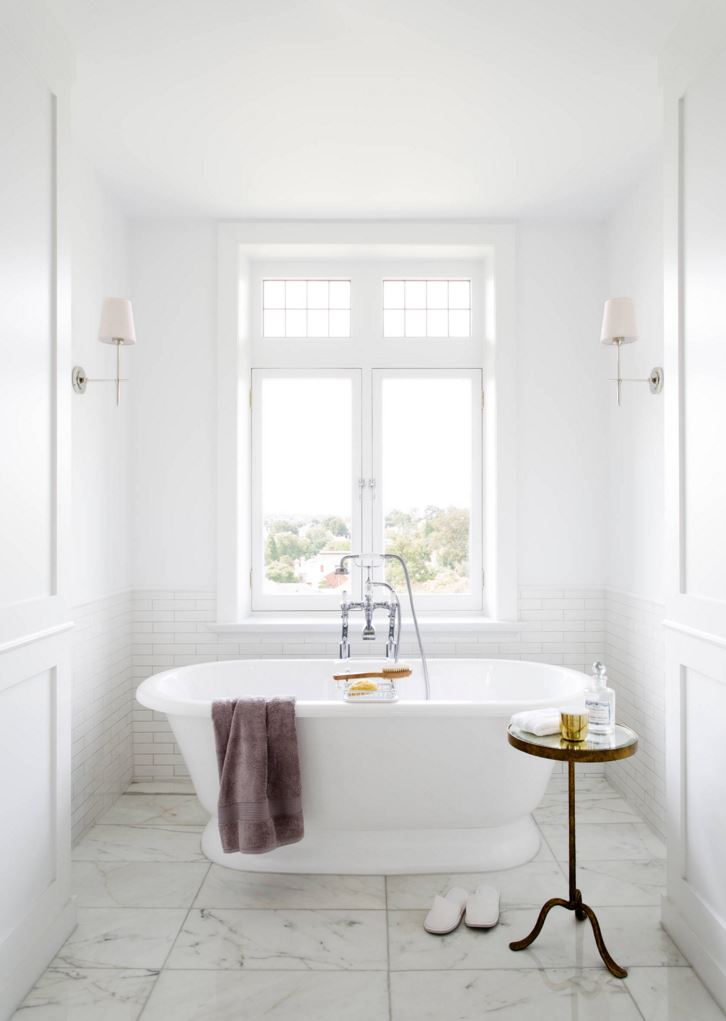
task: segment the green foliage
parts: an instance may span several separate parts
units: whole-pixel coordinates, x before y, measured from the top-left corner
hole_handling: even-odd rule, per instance
[[[324,549],[342,553],[350,550],[350,530],[344,519],[338,516],[310,517],[269,517],[265,523],[266,534],[265,549],[266,578],[278,584],[293,584],[303,582],[301,567]],[[319,588],[334,587],[323,577],[317,584]]]
[[[275,534],[279,532],[284,532],[297,533],[301,523],[304,523],[304,519],[296,521],[288,518],[278,518],[270,517],[266,523],[266,527],[268,534]]]
[[[312,546],[306,539],[295,532],[277,532],[273,537],[278,556],[274,559],[287,558],[291,560],[302,559],[307,559],[311,554]]]
[[[387,516],[385,523],[386,550],[401,555],[407,563],[413,584],[418,592],[462,592],[468,589],[469,512],[461,508],[428,506],[422,510],[392,510]],[[351,549],[349,526],[343,518],[335,516],[269,518],[266,522],[265,560],[267,579],[278,584],[302,583],[305,564],[324,550],[343,553]],[[405,584],[400,565],[390,564],[387,571],[388,581],[399,589]],[[325,576],[314,583],[320,589],[335,587]]]
[[[280,584],[293,583],[299,580],[295,570],[294,562],[288,557],[281,557],[273,563],[267,565],[266,573],[269,580]]]
[[[333,516],[322,519],[320,523],[322,528],[331,535],[335,537],[341,537],[350,538],[349,527],[344,520],[340,517]]]
[[[422,511],[403,512],[395,510],[386,515],[385,530],[387,551],[397,553],[406,561],[413,584],[418,591],[455,593],[468,590],[469,512],[463,509],[454,507],[443,508],[428,506]],[[401,567],[395,563],[388,566],[388,581],[397,588],[403,586],[405,581]]]

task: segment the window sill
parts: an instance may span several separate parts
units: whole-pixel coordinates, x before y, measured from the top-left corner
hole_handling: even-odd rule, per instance
[[[232,634],[246,632],[340,634],[340,615],[327,613],[303,614],[289,612],[284,614],[266,613],[252,614],[237,622],[214,622],[207,625],[210,630],[223,634]],[[432,614],[428,616],[419,615],[419,623],[423,634],[430,633],[512,633],[521,631],[521,623],[514,621],[501,621],[475,614],[467,615],[460,614],[451,616]],[[411,618],[404,617],[402,623],[403,630],[407,633],[414,628]],[[351,622],[351,631],[354,632],[354,622]]]

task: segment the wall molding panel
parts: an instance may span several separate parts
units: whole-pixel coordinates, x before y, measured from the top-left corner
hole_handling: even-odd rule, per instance
[[[46,19],[40,32],[33,5],[6,4],[0,13],[0,130],[8,141],[0,174],[0,257],[8,273],[0,309],[0,434],[14,438],[0,447],[0,469],[4,482],[0,516],[0,776],[5,822],[0,858],[0,1019],[7,1020],[76,923],[70,883],[70,680],[69,632],[73,622],[68,607],[69,574],[70,392],[70,280],[68,222],[68,92],[71,64],[65,40]]]
[[[665,90],[665,259],[664,282],[666,405],[665,436],[666,466],[666,545],[667,559],[665,653],[668,877],[662,912],[663,924],[721,1006],[726,1010],[726,906],[724,901],[723,864],[726,859],[726,803],[716,788],[726,769],[722,729],[726,718],[726,550],[723,539],[723,521],[726,516],[726,473],[720,439],[726,424],[722,395],[726,377],[721,258],[726,239],[726,200],[723,189],[726,155],[723,132],[713,128],[726,118],[726,11],[718,4],[704,3],[679,26],[663,59],[662,74]]]

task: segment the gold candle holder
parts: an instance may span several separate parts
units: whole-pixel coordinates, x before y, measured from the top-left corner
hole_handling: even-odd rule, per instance
[[[561,712],[561,737],[568,742],[579,742],[583,740],[587,737],[589,724],[589,715],[587,712],[577,713],[571,713]]]

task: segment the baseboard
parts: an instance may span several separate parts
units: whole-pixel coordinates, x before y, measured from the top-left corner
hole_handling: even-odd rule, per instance
[[[721,1008],[726,1012],[726,967],[713,956],[673,902],[665,895],[661,903],[661,918],[663,927],[680,950]]]
[[[76,926],[76,910],[75,897],[70,897],[51,920],[40,928],[36,924],[24,925],[10,936],[3,947],[0,977],[0,1021],[8,1021],[18,1006],[54,957],[59,949]]]

